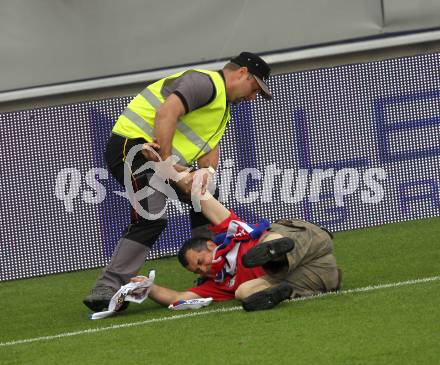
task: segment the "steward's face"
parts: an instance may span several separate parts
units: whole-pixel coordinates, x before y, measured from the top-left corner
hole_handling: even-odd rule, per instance
[[[234,104],[238,104],[244,100],[249,101],[255,100],[258,94],[261,90],[261,88],[254,76],[248,71],[247,67],[241,67],[234,71],[231,77],[230,86],[231,84],[230,90],[228,94],[228,101]]]
[[[256,99],[257,95],[261,90],[260,86],[252,74],[248,73],[243,73],[237,82],[237,86],[235,92],[233,96],[233,100],[230,101],[236,105],[245,100],[248,101],[252,101]]]

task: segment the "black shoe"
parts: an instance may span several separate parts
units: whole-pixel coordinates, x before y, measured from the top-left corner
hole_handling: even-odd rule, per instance
[[[284,282],[280,284],[269,288],[251,295],[243,300],[242,303],[244,310],[249,311],[265,310],[273,308],[281,302],[285,300],[290,298],[293,292],[293,289],[288,283]]]
[[[84,299],[83,302],[88,308],[95,312],[99,312],[108,308],[111,299],[117,290],[111,287],[105,286],[97,286],[92,289],[91,294]]]
[[[269,262],[282,256],[286,253],[290,251],[294,248],[295,244],[293,240],[284,236],[283,238],[273,240],[259,244],[247,251],[247,253],[242,256],[242,262],[244,266],[249,268],[252,267],[261,266]]]

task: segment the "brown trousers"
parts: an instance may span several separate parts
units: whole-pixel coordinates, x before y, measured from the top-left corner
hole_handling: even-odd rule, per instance
[[[308,296],[325,292],[337,290],[340,285],[340,277],[333,252],[333,245],[330,234],[314,224],[305,221],[294,219],[296,220],[279,220],[271,225],[268,233],[261,237],[260,243],[283,237],[288,237],[294,240],[295,244],[294,249],[286,254],[286,263],[276,270],[269,266],[263,267],[268,275],[255,279],[251,280],[240,285],[235,294],[236,298],[242,300],[250,295],[285,281],[291,284],[294,290],[291,297]]]

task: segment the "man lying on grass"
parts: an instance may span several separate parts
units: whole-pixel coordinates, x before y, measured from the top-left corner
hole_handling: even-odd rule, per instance
[[[268,309],[272,308],[282,301],[290,298],[313,295],[325,292],[339,290],[341,282],[341,273],[336,264],[331,236],[327,231],[313,224],[300,220],[279,220],[272,224],[264,220],[255,225],[248,225],[214,198],[207,191],[200,202],[202,211],[212,224],[210,228],[216,235],[213,240],[201,238],[192,238],[185,242],[178,253],[179,262],[188,270],[202,276],[205,280],[202,284],[180,292],[153,284],[148,297],[161,305],[168,305],[181,300],[212,297],[216,301],[235,299],[241,300],[244,310],[250,311]]]

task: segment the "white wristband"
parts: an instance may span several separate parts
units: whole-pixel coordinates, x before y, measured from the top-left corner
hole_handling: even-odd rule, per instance
[[[216,170],[211,166],[208,167],[208,172],[213,175],[216,173]]]

